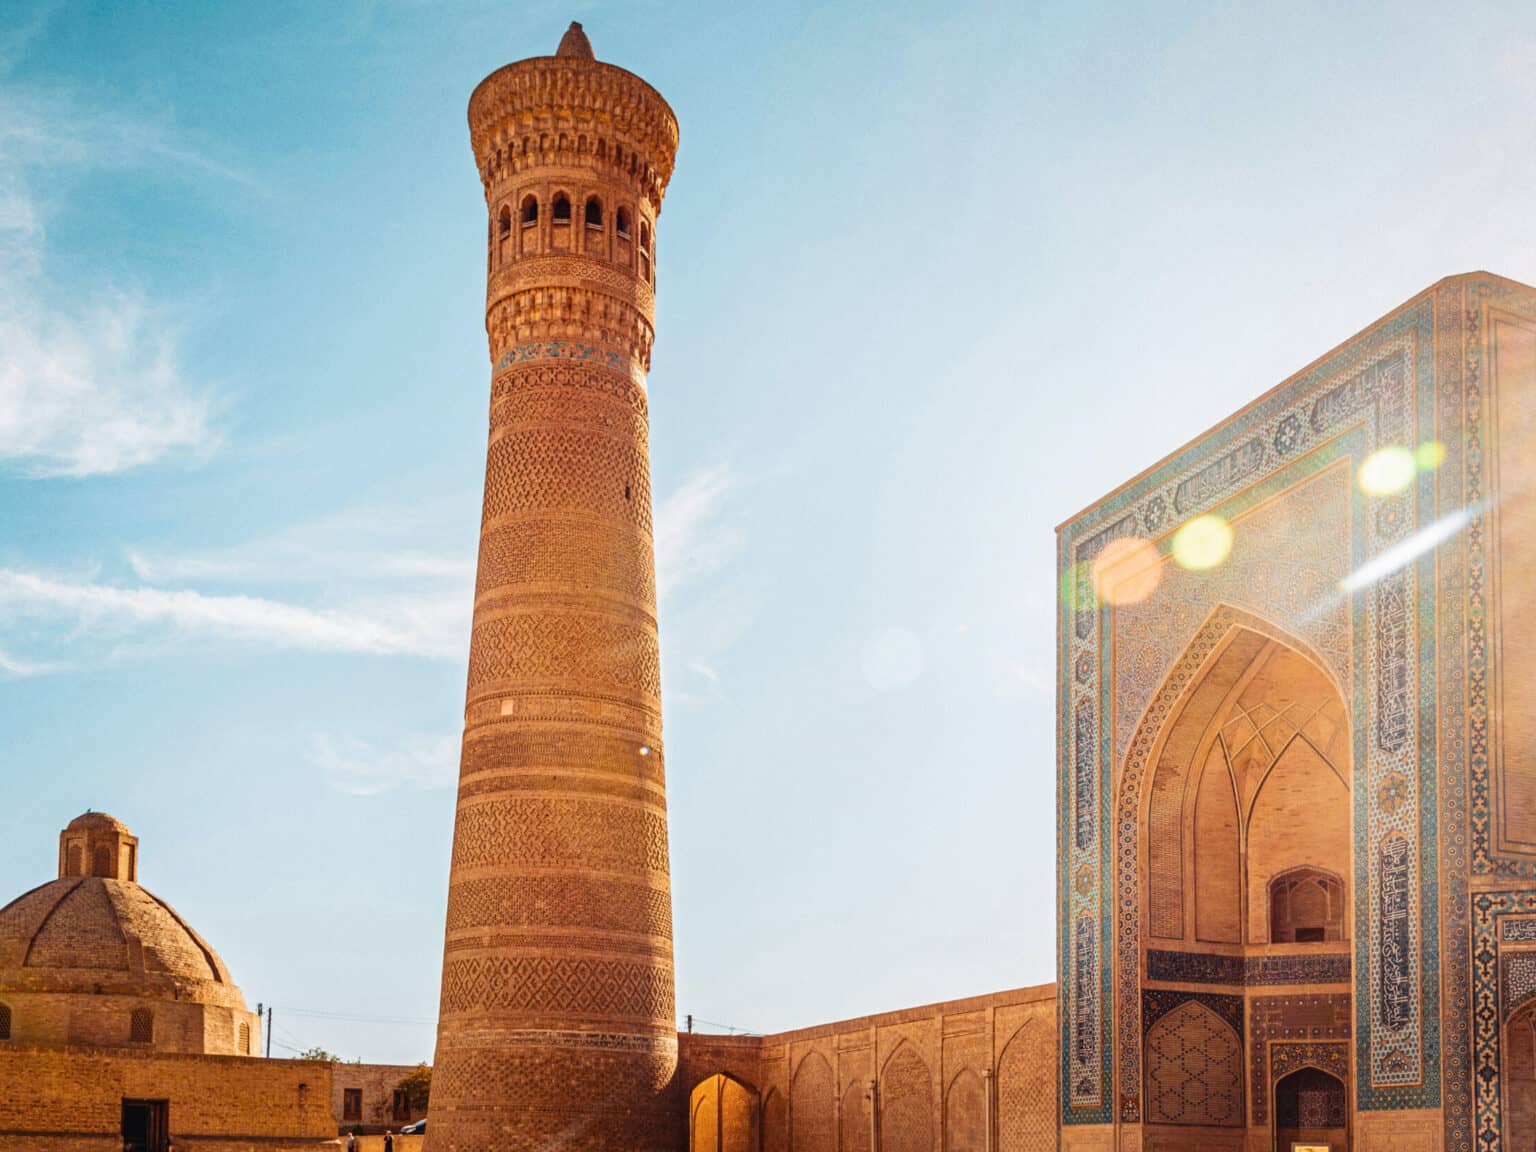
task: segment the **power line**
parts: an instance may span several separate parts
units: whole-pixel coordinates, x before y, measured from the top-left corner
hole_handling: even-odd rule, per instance
[[[279,1006],[287,1015],[319,1019],[360,1023],[372,1023],[402,1025],[436,1025],[436,1019],[375,1016],[356,1014],[328,1012]]]

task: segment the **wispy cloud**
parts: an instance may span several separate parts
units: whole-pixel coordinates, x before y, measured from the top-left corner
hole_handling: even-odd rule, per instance
[[[164,127],[119,113],[99,113],[58,92],[32,93],[12,88],[0,91],[0,405],[0,464],[34,476],[89,476],[125,472],[179,451],[204,456],[219,446],[208,388],[189,383],[180,368],[176,326],[136,288],[56,284],[47,273],[46,222],[54,209],[35,189],[66,186],[65,173],[104,169],[149,169],[242,182],[242,175],[177,143]]]
[[[316,609],[273,599],[243,595],[209,595],[194,590],[118,586],[93,580],[70,580],[43,573],[0,568],[0,626],[19,622],[62,622],[72,629],[63,642],[80,651],[92,641],[144,634],[145,630],[168,629],[178,634],[318,652],[419,656],[447,660],[462,655],[467,629],[461,624],[465,607],[426,602],[383,602],[342,610]]]
[[[361,796],[374,795],[405,786],[427,789],[445,788],[453,785],[457,776],[459,744],[455,736],[413,738],[383,748],[351,737],[317,734],[310,738],[305,753],[309,762],[322,771],[329,783],[340,791]]]
[[[463,540],[434,549],[437,539],[454,518],[443,509],[424,505],[411,508],[356,507],[293,524],[263,536],[222,548],[165,549],[129,548],[126,558],[137,578],[150,583],[276,584],[377,585],[451,583],[470,602],[475,566],[471,516],[463,515]]]
[[[658,598],[663,601],[684,586],[698,581],[720,570],[741,551],[745,539],[738,527],[722,515],[736,486],[735,479],[728,467],[722,465],[698,470],[660,501],[655,508],[655,555]]]
[[[669,697],[683,704],[721,692],[722,664],[728,652],[752,624],[750,601],[739,587],[719,579],[745,548],[746,538],[734,500],[738,493],[738,479],[727,465],[718,465],[697,470],[658,502],[655,511],[655,548],[658,597],[663,609],[663,650],[669,670],[667,680]]]

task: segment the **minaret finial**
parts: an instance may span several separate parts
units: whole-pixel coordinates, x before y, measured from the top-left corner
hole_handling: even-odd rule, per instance
[[[593,49],[580,23],[573,21],[562,37],[556,52],[556,57],[568,57],[589,60],[595,60]]]

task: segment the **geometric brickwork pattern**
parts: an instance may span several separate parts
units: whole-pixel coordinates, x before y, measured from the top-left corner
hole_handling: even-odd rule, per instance
[[[794,1152],[837,1152],[837,1137],[835,1114],[834,1079],[831,1067],[821,1055],[813,1052],[804,1058],[794,1075],[790,1089],[791,1145]]]
[[[1054,1067],[1056,1063],[1053,1038],[1040,1023],[1025,1024],[1009,1041],[997,1066],[997,1114],[998,1152],[1055,1152],[1057,1145],[1057,1121]]]
[[[1490,715],[1498,615],[1485,502],[1499,498],[1494,468],[1494,327],[1531,333],[1536,296],[1517,285],[1487,277],[1462,277],[1438,285],[1062,528],[1059,686],[1061,875],[1059,1017],[1067,1124],[1141,1120],[1139,843],[1141,734],[1182,667],[1205,656],[1186,649],[1203,619],[1229,611],[1300,636],[1346,684],[1353,754],[1354,1093],[1363,1111],[1444,1106],[1448,1149],[1471,1142],[1475,1016],[1465,981],[1449,980],[1441,1014],[1441,940],[1450,971],[1472,970],[1470,874],[1536,879],[1536,853],[1503,849],[1534,825],[1496,820],[1500,795],[1526,795],[1527,785],[1498,778],[1497,715]],[[1236,523],[1239,541],[1226,573],[1170,573],[1141,612],[1095,604],[1089,578],[1091,561],[1116,539],[1143,536],[1165,553],[1172,530],[1207,511]],[[1290,517],[1278,539],[1302,529],[1306,515],[1280,512],[1279,505],[1337,464],[1352,504],[1333,529],[1290,555],[1282,548],[1240,556],[1244,518]],[[1341,576],[1463,508],[1471,512],[1459,543],[1389,574],[1352,598],[1324,594]],[[1366,495],[1347,483],[1365,456],[1383,446],[1432,442],[1444,449],[1442,462],[1395,496]],[[1096,949],[1081,944],[1079,922],[1086,914],[1100,929]]]
[[[985,1088],[981,1078],[971,1069],[966,1069],[954,1078],[946,1094],[944,1108],[944,1147],[947,1152],[986,1152],[987,1101]]]
[[[1147,1033],[1147,1084],[1148,1120],[1154,1123],[1240,1127],[1243,1123],[1242,1094],[1243,1064],[1241,1039],[1229,1024],[1200,1002],[1190,1000],[1161,1018]]]
[[[650,1021],[673,1011],[673,984],[670,968],[658,969],[654,963],[631,963],[570,956],[511,956],[499,955],[452,961],[445,965],[442,998],[443,1010],[455,1012],[540,1012],[574,1016],[629,1017]]]
[[[872,1145],[872,1137],[867,1087],[862,1078],[855,1078],[848,1083],[843,1093],[840,1114],[840,1129],[841,1133],[840,1152],[870,1152]]]
[[[933,1086],[930,1071],[915,1049],[908,1045],[902,1045],[887,1063],[882,1077],[880,1102],[881,1112],[882,1152],[931,1152],[933,1145]]]
[[[482,525],[466,694],[465,733],[451,871],[430,1145],[433,1149],[578,1146],[598,1152],[659,1152],[675,1143],[670,1086],[677,1059],[647,419],[643,382],[652,346],[654,227],[678,142],[676,120],[656,91],[626,71],[594,62],[582,33],[573,27],[557,55],[511,64],[483,82],[470,100],[471,135],[490,218],[486,321],[492,372]],[[737,1085],[721,1083],[697,1100],[700,1139],[757,1142],[755,1106]]]

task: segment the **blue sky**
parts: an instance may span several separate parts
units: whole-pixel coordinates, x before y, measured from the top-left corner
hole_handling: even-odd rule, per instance
[[[1053,526],[1443,275],[1481,268],[1536,282],[1536,40],[1525,4],[1187,5],[488,3],[41,4],[11,0],[0,22],[0,852],[0,892],[17,893],[52,876],[58,829],[86,806],[114,812],[142,838],[142,876],[220,949],[250,1001],[277,1004],[276,1054],[317,1043],[351,1058],[418,1060],[431,1052],[489,388],[482,318],[484,208],[464,126],[468,92],[505,61],[551,52],[570,18],[584,21],[599,58],[636,70],[666,95],[681,120],[682,151],[658,230],[659,328],[651,385],[680,1014],[763,1032],[1054,978]]]

